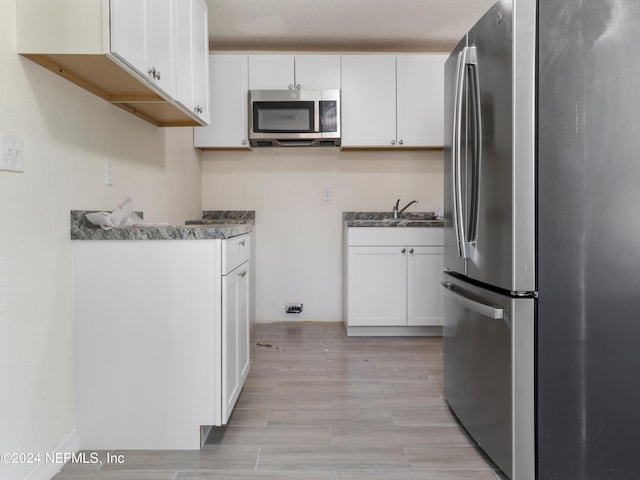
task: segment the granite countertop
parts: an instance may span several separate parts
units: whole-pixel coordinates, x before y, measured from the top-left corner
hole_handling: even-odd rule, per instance
[[[207,210],[203,211],[202,218],[195,220],[189,220],[184,223],[187,225],[223,225],[232,224],[239,225],[246,224],[255,225],[255,210],[232,210],[228,211],[216,210],[215,211]]]
[[[233,221],[231,216],[223,216],[218,219],[210,217],[205,222],[201,221],[186,222],[186,225],[166,226],[145,226],[105,230],[89,222],[84,215],[90,211],[73,210],[71,214],[71,240],[187,240],[210,239],[225,239],[252,232],[254,222],[247,218],[243,220]]]
[[[343,212],[343,222],[346,227],[443,227],[444,224],[443,219],[436,217],[435,213],[431,212],[403,212],[398,219],[394,219],[392,212]]]

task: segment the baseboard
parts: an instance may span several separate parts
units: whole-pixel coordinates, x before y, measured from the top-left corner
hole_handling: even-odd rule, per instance
[[[36,467],[29,471],[24,475],[23,480],[50,480],[60,471],[64,464],[53,461],[49,461],[45,458],[41,457],[41,461],[33,466]],[[65,453],[77,453],[79,450],[79,439],[75,430],[74,430],[63,439],[53,451],[47,453],[50,458],[63,458]]]
[[[414,326],[400,327],[360,326],[347,326],[345,325],[348,336],[403,336],[428,336],[441,337],[443,328],[442,326]]]

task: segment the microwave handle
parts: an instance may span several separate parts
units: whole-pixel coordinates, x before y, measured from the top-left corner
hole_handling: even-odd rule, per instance
[[[314,103],[314,132],[316,133],[320,133],[320,100],[315,100]]]

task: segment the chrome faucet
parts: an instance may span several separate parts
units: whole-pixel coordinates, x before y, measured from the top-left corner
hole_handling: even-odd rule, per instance
[[[399,216],[401,214],[411,205],[415,203],[417,204],[419,200],[413,200],[406,205],[401,209],[399,211],[399,205],[400,199],[398,199],[395,204],[393,208],[393,216],[396,220]]]

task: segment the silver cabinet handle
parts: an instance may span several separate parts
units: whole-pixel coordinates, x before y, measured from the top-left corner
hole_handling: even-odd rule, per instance
[[[462,306],[483,316],[493,319],[504,319],[504,310],[501,308],[489,305],[473,300],[454,291],[452,283],[442,282],[443,290],[444,295]]]
[[[293,90],[294,86],[293,84],[289,84],[289,87],[287,87],[291,90]]]
[[[414,253],[414,249],[412,248],[410,248],[409,251],[410,254],[413,254]]]
[[[161,75],[160,71],[155,68],[157,67],[151,66],[153,67],[149,67],[148,72],[149,76],[150,76],[156,80],[160,80],[161,79]]]
[[[194,108],[195,113],[201,114],[203,112],[203,108],[199,105],[196,105]]]
[[[242,270],[244,271],[238,273],[238,277],[239,275],[242,279],[243,278],[245,277],[247,273],[246,270]]]
[[[399,140],[398,144],[399,142],[399,145],[403,145],[403,140]]]
[[[391,145],[395,145],[396,141],[395,143],[395,140],[391,140]]]
[[[406,248],[402,248],[401,251],[401,253],[404,253],[402,254],[406,253]]]
[[[296,89],[300,90],[301,88],[301,84],[297,84],[296,87]]]
[[[238,243],[239,245],[244,247],[245,245],[245,239],[243,239],[239,242]]]
[[[242,145],[246,145],[247,144],[247,140],[245,139],[243,140],[242,141]]]

